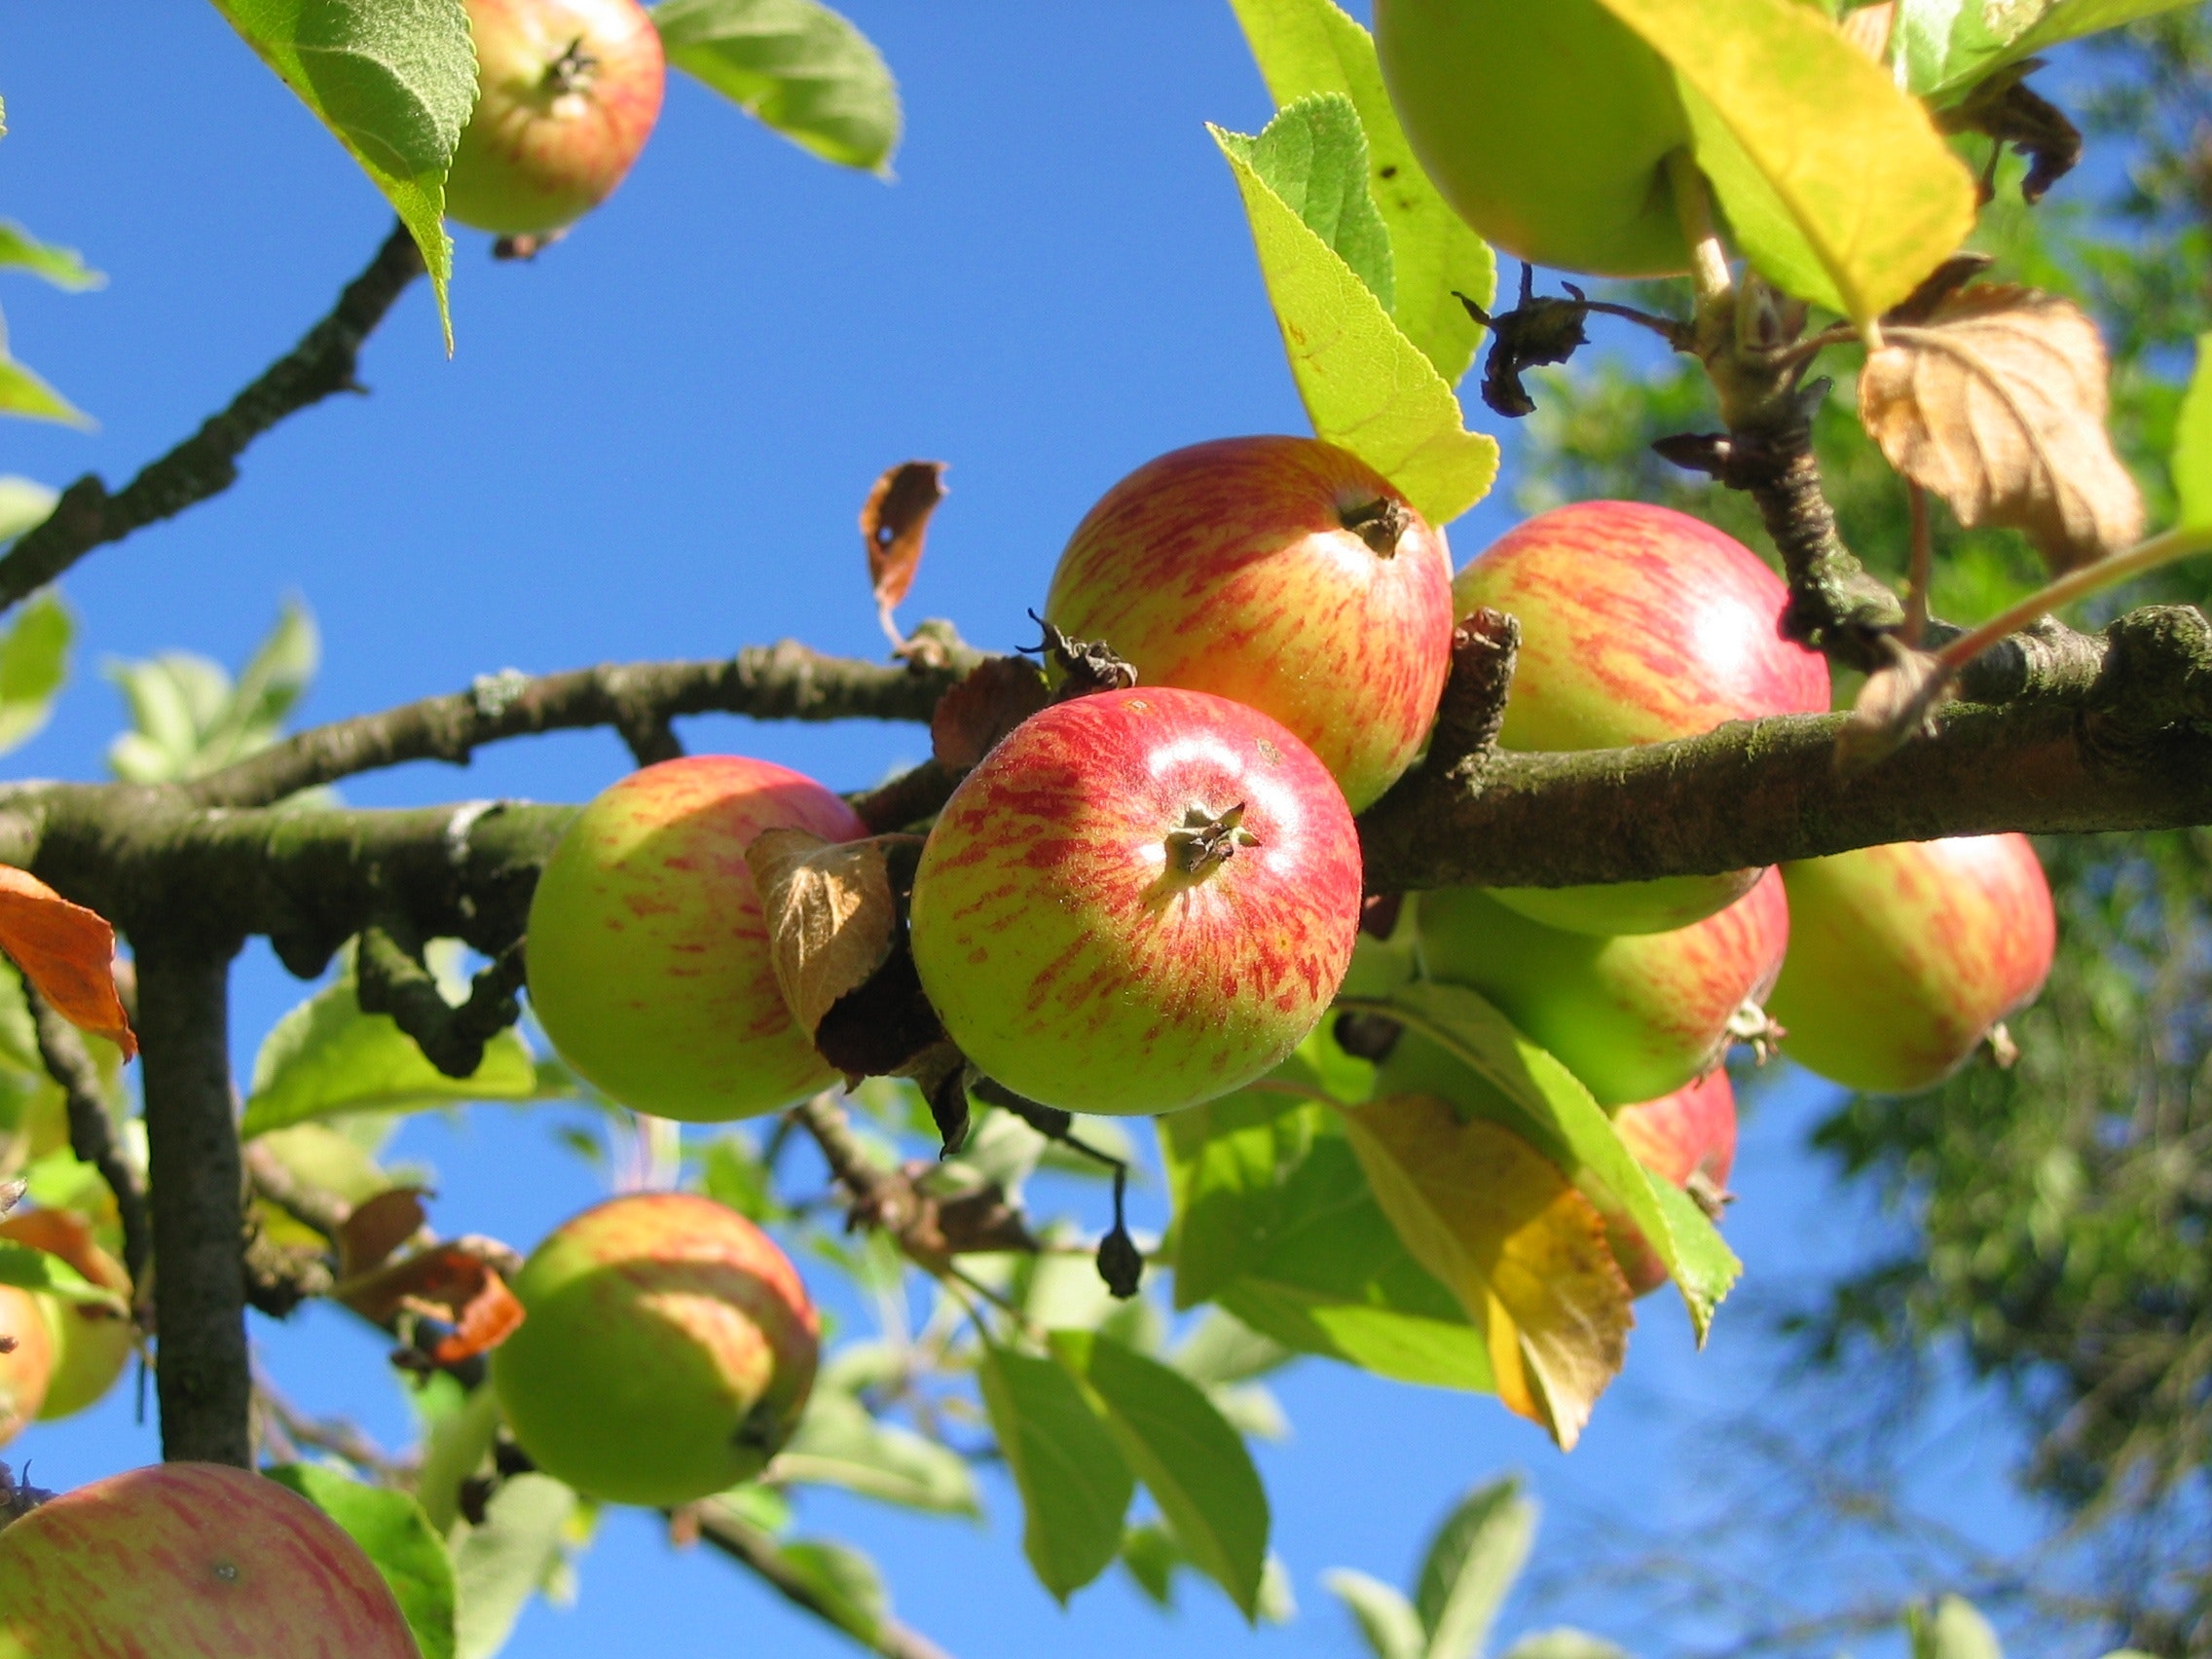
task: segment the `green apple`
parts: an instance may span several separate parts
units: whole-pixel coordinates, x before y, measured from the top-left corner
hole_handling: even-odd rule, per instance
[[[637,0],[465,0],[478,62],[479,97],[472,117],[461,136],[445,186],[447,214],[459,222],[504,235],[539,234],[564,228],[603,201],[627,173],[656,123],[664,92],[664,55],[656,27]]]
[[[1392,103],[1419,162],[1449,203],[1477,233],[1500,249],[1532,263],[1602,276],[1647,276],[1682,272],[1690,263],[1665,169],[1666,157],[1689,143],[1689,129],[1672,71],[1654,52],[1595,0],[1375,0],[1375,40]]]
[[[9,1442],[39,1415],[52,1380],[55,1358],[51,1325],[38,1296],[14,1286],[0,1285],[0,1445]]]
[[[44,1295],[37,1297],[53,1337],[54,1369],[37,1415],[42,1420],[67,1417],[95,1403],[114,1384],[135,1350],[135,1332],[129,1316],[97,1306],[63,1302]],[[131,1286],[123,1265],[97,1244],[89,1226],[73,1212],[58,1208],[19,1212],[0,1221],[0,1237],[40,1248],[61,1259],[88,1280],[129,1299]]]
[[[1825,659],[1782,637],[1781,620],[1788,600],[1787,584],[1749,549],[1710,525],[1673,509],[1627,501],[1590,501],[1543,512],[1507,533],[1458,573],[1453,587],[1457,615],[1484,605],[1515,615],[1522,625],[1521,645],[1498,741],[1509,749],[1567,751],[1624,747],[1698,735],[1729,721],[1827,711],[1831,694]],[[1685,926],[1742,898],[1759,872],[1743,870],[1604,886],[1500,890],[1501,903],[1550,926],[1600,935],[1659,932]]]
[[[834,840],[857,839],[868,830],[844,801],[809,778],[766,760],[703,755],[666,761],[631,773],[585,807],[551,855],[533,897],[526,949],[533,1011],[561,1056],[591,1084],[633,1110],[686,1121],[721,1121],[776,1110],[833,1083],[835,1074],[795,1025],[775,976],[763,911],[744,849],[765,830],[794,826]]]
[[[1789,952],[1768,1007],[1787,1033],[1784,1051],[1809,1069],[1857,1089],[1904,1093],[1935,1086],[1963,1064],[1999,1019],[2035,998],[2049,971],[2055,945],[2055,920],[2049,889],[2033,846],[2023,835],[2009,833],[1874,847],[1784,866],[1793,925]]]
[[[794,1429],[815,1377],[819,1338],[818,1319],[793,1264],[763,1232],[738,1213],[701,1196],[662,1193],[620,1197],[571,1219],[537,1246],[513,1285],[528,1316],[491,1357],[491,1378],[515,1439],[540,1468],[587,1494],[608,1501],[666,1507],[703,1498],[755,1477]]]
[[[1758,1002],[1773,985],[1789,939],[1790,923],[1781,876],[1771,869],[1744,898],[1712,917],[1674,932],[1603,938],[1543,927],[1476,889],[1445,889],[1420,896],[1419,920],[1425,968],[1432,978],[1474,988],[1497,1006],[1529,1038],[1555,1053],[1606,1107],[1653,1100],[1716,1066],[1730,1043],[1732,1022],[1746,1002]]]
[[[173,1462],[127,1471],[51,1498],[0,1530],[0,1659],[96,1659],[139,1655],[168,1659],[420,1659],[419,1649],[390,1589],[361,1548],[315,1506],[271,1480],[242,1469],[203,1463]]]
[[[1310,437],[1252,436],[1202,443],[1155,459],[1115,485],[1086,515],[1062,554],[1046,603],[1045,617],[1074,638],[1103,642],[1136,669],[1139,682],[1208,691],[1256,708],[1292,731],[1327,765],[1355,813],[1372,802],[1409,766],[1427,737],[1450,667],[1454,615],[1448,545],[1386,479],[1350,453]]]
[[[1342,982],[1352,954],[1362,903],[1357,828],[1330,772],[1291,732],[1257,710],[1200,691],[1142,686],[1063,701],[1024,720],[961,782],[932,830],[913,879],[910,939],[921,985],[955,1044],[990,1077],[1025,1097],[1074,1112],[1123,1114],[1164,1113],[1226,1093],[1272,1070],[1316,1026]]]

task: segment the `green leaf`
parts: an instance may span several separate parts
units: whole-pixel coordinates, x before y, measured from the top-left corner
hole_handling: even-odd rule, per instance
[[[564,1536],[576,1503],[575,1494],[563,1484],[543,1474],[526,1473],[507,1478],[488,1500],[484,1525],[461,1524],[451,1544],[457,1594],[456,1659],[490,1659],[503,1645],[526,1603],[563,1557]]]
[[[129,1309],[121,1296],[85,1278],[60,1258],[33,1246],[0,1238],[0,1284],[48,1295],[66,1303],[101,1307],[126,1315]]]
[[[1157,1521],[1149,1521],[1126,1530],[1121,1548],[1121,1562],[1143,1593],[1159,1607],[1171,1611],[1174,1604],[1174,1580],[1177,1570],[1188,1564],[1175,1537],[1164,1525]]]
[[[1426,1646],[1426,1635],[1418,1612],[1399,1590],[1365,1573],[1345,1567],[1323,1572],[1322,1582],[1350,1611],[1375,1659],[1422,1659]]]
[[[1497,1089],[1508,1112],[1499,1121],[1543,1151],[1603,1212],[1627,1215],[1651,1244],[1677,1283],[1702,1344],[1714,1312],[1741,1272],[1741,1264],[1704,1214],[1667,1183],[1654,1181],[1634,1159],[1604,1111],[1561,1061],[1520,1034],[1500,1012],[1476,993],[1461,987],[1421,980],[1405,986],[1387,998],[1354,1005],[1388,1014],[1439,1046]]]
[[[170,782],[200,776],[266,748],[280,735],[284,719],[304,694],[319,664],[319,638],[311,614],[297,600],[288,602],[235,682],[223,666],[194,652],[172,651],[140,661],[108,663],[102,671],[125,694],[134,727],[109,747],[110,767],[125,781],[147,783]]]
[[[1571,1627],[1560,1627],[1527,1635],[1515,1641],[1500,1659],[1630,1659],[1630,1655],[1615,1643],[1594,1635]]]
[[[74,635],[74,619],[55,589],[41,590],[17,611],[0,642],[0,754],[16,749],[42,730],[51,716],[54,700],[67,677],[69,648]]]
[[[1973,181],[1926,112],[1819,12],[1794,0],[1602,0],[1602,5],[1669,62],[1684,92],[1697,156],[1753,264],[1776,284],[1863,322],[1901,299],[1967,239],[1976,216]]]
[[[1388,231],[1396,278],[1392,319],[1449,385],[1457,383],[1471,361],[1483,332],[1455,294],[1462,293],[1487,309],[1494,293],[1494,262],[1490,249],[1447,205],[1414,157],[1384,88],[1371,35],[1330,0],[1232,0],[1274,102],[1286,106],[1311,93],[1336,92],[1350,97],[1368,141],[1371,195]]]
[[[1267,1553],[1270,1506],[1245,1444],[1198,1386],[1172,1369],[1106,1337],[1086,1331],[1055,1331],[1050,1335],[1053,1356],[1087,1386],[1127,1460],[1160,1506],[1191,1563],[1222,1586],[1249,1619],[1255,1619]]]
[[[0,476],[0,543],[9,542],[46,521],[58,499],[58,493],[31,479],[13,474]]]
[[[371,1487],[316,1465],[296,1463],[266,1470],[269,1477],[316,1505],[362,1548],[394,1594],[424,1659],[454,1659],[456,1648],[456,1586],[454,1567],[443,1542],[417,1500],[404,1492]]]
[[[4,345],[0,345],[0,412],[30,419],[41,419],[85,428],[92,426],[91,419],[71,404],[38,375],[7,354]]]
[[[420,1111],[470,1100],[528,1100],[537,1093],[536,1066],[521,1035],[510,1028],[488,1041],[481,1065],[468,1079],[454,1079],[437,1070],[388,1015],[364,1014],[360,1009],[350,961],[330,984],[287,1013],[264,1039],[240,1132],[246,1138],[340,1113]]]
[[[1199,1324],[1168,1357],[1169,1363],[1202,1387],[1213,1387],[1239,1382],[1277,1369],[1293,1357],[1293,1351],[1218,1309],[1209,1311]]]
[[[1931,1615],[1915,1607],[1908,1615],[1912,1659],[2003,1659],[2002,1647],[1993,1629],[1972,1604],[1954,1594],[1940,1597]]]
[[[2193,529],[2212,526],[2212,332],[2198,337],[2196,367],[2180,409],[2170,465],[2180,506],[2180,526]]]
[[[1391,481],[1428,521],[1441,527],[1482,498],[1495,477],[1498,451],[1494,439],[1464,431],[1461,410],[1449,386],[1347,264],[1274,192],[1235,145],[1237,135],[1210,127],[1241,192],[1266,283],[1300,394],[1317,435],[1355,454]]]
[[[902,130],[902,112],[896,85],[877,49],[844,17],[810,0],[665,0],[651,11],[671,65],[691,74],[803,148],[829,161],[861,169],[887,172]]]
[[[1411,1257],[1374,1197],[1333,1109],[1319,1101],[1323,1074],[1304,1050],[1263,1084],[1158,1121],[1161,1149],[1174,1197],[1175,1295],[1179,1308],[1212,1300],[1252,1330],[1294,1349],[1325,1355],[1402,1381],[1486,1392],[1493,1388],[1487,1346],[1451,1293]]]
[[[41,242],[16,221],[0,219],[0,268],[23,269],[65,290],[81,291],[102,287],[107,279],[102,274],[88,267],[76,250]]]
[[[778,1547],[782,1560],[817,1596],[832,1623],[864,1643],[874,1644],[891,1608],[882,1578],[867,1555],[829,1539],[797,1540]]]
[[[489,1384],[480,1384],[430,1423],[424,1440],[424,1457],[416,1488],[418,1498],[434,1530],[443,1537],[450,1536],[460,1517],[460,1490],[464,1481],[477,1474],[491,1454],[500,1421],[497,1396]],[[424,1394],[438,1384],[434,1379],[424,1386]],[[303,1131],[281,1131],[287,1135]]]
[[[892,1504],[936,1513],[980,1516],[981,1510],[968,1462],[944,1446],[905,1429],[877,1421],[857,1398],[838,1390],[818,1388],[809,1400],[793,1440],[771,1462],[764,1478],[778,1485],[830,1485]]]
[[[1344,260],[1387,312],[1394,306],[1395,282],[1390,238],[1368,188],[1368,147],[1357,111],[1347,95],[1330,92],[1307,95],[1284,107],[1255,139],[1232,133],[1221,138],[1314,234]]]
[[[1946,102],[2000,68],[2063,42],[2189,4],[2188,0],[1899,0],[1890,50],[1900,79],[1910,92]]]
[[[237,31],[336,136],[396,210],[420,248],[434,288],[448,353],[454,347],[448,299],[452,244],[443,227],[444,180],[477,96],[477,66],[462,0],[213,0]]]
[[[1054,1362],[1006,1348],[988,1347],[981,1357],[977,1374],[992,1427],[1024,1502],[1024,1552],[1043,1585],[1061,1602],[1105,1569],[1119,1552],[1124,1516],[1134,1492],[1134,1478],[1114,1437],[1067,1370]]]
[[[1428,1635],[1425,1659],[1479,1659],[1497,1612],[1526,1561],[1537,1523],[1535,1505],[1522,1494],[1519,1481],[1510,1477],[1473,1490],[1438,1529],[1419,1575],[1414,1604]]]

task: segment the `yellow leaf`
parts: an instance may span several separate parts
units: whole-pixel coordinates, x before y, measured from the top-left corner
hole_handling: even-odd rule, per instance
[[[1461,1121],[1444,1101],[1417,1093],[1345,1110],[1348,1136],[1377,1198],[1411,1254],[1454,1293],[1474,1324],[1485,1332],[1500,1397],[1514,1410],[1546,1427],[1564,1450],[1572,1448],[1600,1394],[1625,1361],[1627,1333],[1633,1321],[1630,1288],[1608,1246],[1601,1214],[1553,1164],[1521,1137],[1488,1120]]]

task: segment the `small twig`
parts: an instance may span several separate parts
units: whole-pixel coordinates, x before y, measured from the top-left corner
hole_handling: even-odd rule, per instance
[[[689,1532],[755,1574],[790,1603],[829,1623],[886,1659],[950,1659],[950,1655],[924,1635],[887,1615],[866,1628],[854,1628],[843,1608],[822,1596],[809,1578],[788,1564],[772,1536],[748,1523],[713,1499],[668,1513],[672,1526]]]
[[[404,290],[424,270],[420,253],[407,228],[397,225],[360,275],[345,289],[334,309],[217,415],[207,420],[195,434],[141,470],[122,491],[110,496],[98,475],[88,474],[67,487],[49,519],[22,535],[0,561],[0,610],[55,578],[96,548],[180,512],[227,489],[238,478],[236,461],[253,440],[290,416],[341,391],[361,390],[355,377],[359,349]]]
[[[1902,640],[1907,646],[1919,648],[1927,632],[1933,562],[1933,535],[1928,492],[1921,486],[1908,480],[1906,486],[1910,535],[1910,560]]]
[[[96,1168],[114,1196],[123,1237],[124,1265],[131,1282],[134,1306],[140,1299],[152,1248],[145,1186],[141,1175],[123,1156],[115,1138],[98,1073],[80,1032],[57,1013],[26,982],[23,989],[34,1022],[42,1062],[65,1095],[71,1146],[78,1160]]]
[[[276,1205],[334,1244],[351,1212],[351,1205],[335,1194],[300,1181],[270,1148],[258,1141],[248,1142],[243,1150],[244,1169],[254,1195]]]
[[[382,1484],[397,1486],[412,1472],[408,1464],[387,1455],[356,1426],[342,1419],[316,1419],[300,1412],[265,1379],[257,1375],[254,1383],[254,1403],[258,1411],[296,1448],[303,1446],[324,1451],[372,1475]]]

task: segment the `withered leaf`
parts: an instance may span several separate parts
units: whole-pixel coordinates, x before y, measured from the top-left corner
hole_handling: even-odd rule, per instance
[[[427,1221],[421,1188],[397,1187],[374,1195],[353,1208],[337,1232],[340,1279],[350,1279],[371,1272],[383,1265],[398,1247],[414,1237]]]
[[[761,898],[776,976],[794,1019],[811,1039],[835,1002],[867,981],[891,955],[898,929],[897,904],[888,863],[892,843],[911,837],[876,837],[851,842],[832,842],[800,829],[766,830],[749,845],[746,856]]]
[[[1051,695],[1041,668],[1021,657],[987,656],[940,698],[933,714],[931,729],[934,758],[948,770],[961,773],[975,766],[1009,732],[1049,704]]]
[[[1893,640],[1888,642],[1892,660],[1870,674],[1855,699],[1853,710],[1837,736],[1834,761],[1839,772],[1850,775],[1870,767],[1918,735],[1934,734],[1936,713],[1951,694],[1954,682],[1934,654],[1906,647]]]
[[[518,1264],[513,1252],[498,1241],[470,1236],[432,1246],[354,1278],[341,1279],[331,1295],[375,1324],[387,1325],[404,1309],[448,1321],[455,1328],[428,1351],[437,1364],[453,1364],[495,1347],[523,1323],[524,1309],[505,1280]]]
[[[1500,1398],[1511,1409],[1545,1427],[1564,1450],[1573,1447],[1599,1396],[1625,1361],[1627,1333],[1633,1321],[1630,1287],[1607,1244],[1601,1213],[1542,1154],[1503,1126],[1484,1120],[1462,1122],[1442,1099],[1405,1094],[1345,1111],[1351,1145],[1381,1206],[1410,1253],[1450,1289],[1486,1339]]]
[[[0,946],[41,996],[70,1023],[114,1042],[129,1060],[138,1048],[114,984],[114,930],[98,913],[70,902],[24,870],[0,864]]]
[[[941,480],[945,462],[911,461],[888,468],[872,485],[860,516],[860,526],[866,548],[870,582],[879,609],[886,618],[907,594],[920,564],[930,518],[945,493]]]
[[[2019,285],[1985,285],[1960,290],[1938,305],[1924,323],[1889,327],[1882,348],[1870,353],[1860,379],[1860,412],[1864,426],[1899,472],[1943,498],[1964,526],[2003,525],[2023,531],[2054,572],[2086,564],[2137,541],[2145,526],[2141,494],[2115,453],[2105,428],[2108,401],[2106,353],[2093,321],[2068,301]]]

